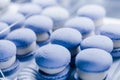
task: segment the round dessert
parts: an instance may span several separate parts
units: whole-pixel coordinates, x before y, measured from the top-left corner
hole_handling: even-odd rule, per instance
[[[108,70],[109,70],[111,65],[112,65],[113,60],[112,59],[112,55],[111,57],[110,53],[106,52],[105,50],[94,48],[91,48],[83,50],[76,56],[76,64],[78,77],[82,79],[83,80],[103,80],[106,76],[108,74]],[[103,60],[105,61],[102,61]]]
[[[8,40],[0,40],[0,68],[5,76],[11,75],[17,70],[19,63],[16,59],[16,47],[14,43]],[[2,76],[0,73],[0,78]]]
[[[15,43],[15,44],[17,48],[17,58],[22,61],[32,58],[34,54],[33,55],[32,51],[36,50],[36,36],[34,32],[30,29],[24,28],[20,28],[22,29],[17,29],[13,31],[10,33],[9,34],[6,38],[7,39]]]
[[[33,15],[40,14],[41,10],[42,10],[41,7],[35,4],[29,3],[25,3],[27,4],[23,4],[19,7],[18,12],[22,13],[25,17],[28,17]]]
[[[100,34],[103,35],[104,35],[112,39],[114,48],[112,52],[111,53],[112,56],[115,57],[119,57],[120,55],[120,25],[118,24],[107,24],[103,26],[100,28]]]
[[[18,13],[13,13],[9,12],[5,14],[0,18],[1,23],[2,22],[4,22],[8,24],[11,28],[11,30],[14,30],[22,27],[24,22],[25,18],[22,14]]]
[[[35,57],[36,64],[39,66],[39,70],[47,74],[56,74],[62,71],[69,65],[71,57],[70,52],[64,47],[59,45],[53,44],[50,44],[46,45],[42,47],[35,51],[36,56]]]
[[[93,48],[97,48],[102,49],[110,53],[112,52],[113,48],[113,43],[111,39],[109,37],[101,35],[94,35],[96,36],[91,36],[85,39],[81,42],[81,49]]]
[[[51,18],[53,20],[54,24],[53,30],[55,30],[59,28],[61,28],[64,23],[69,17],[69,13],[65,8],[58,6],[51,6],[53,7],[48,7],[43,10],[42,13],[42,14],[47,16]]]
[[[94,22],[90,19],[86,17],[76,17],[69,19],[65,24],[65,25],[63,26],[76,29],[80,32],[81,32],[81,33],[83,37],[83,38],[87,38],[86,37],[94,35],[94,31],[95,27]]]
[[[53,26],[53,22],[49,17],[41,15],[36,15],[29,17],[25,22],[25,27],[28,28],[32,29],[36,34],[37,36],[37,42],[39,46],[42,46],[48,43],[49,43],[50,35],[51,35],[51,31]]]

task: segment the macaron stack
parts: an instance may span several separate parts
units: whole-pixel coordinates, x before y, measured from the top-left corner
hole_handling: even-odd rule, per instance
[[[10,32],[9,26],[5,23],[4,22],[0,22],[0,32],[1,30],[0,35],[0,39],[4,39]],[[4,30],[4,31],[3,32],[3,30]]]
[[[105,17],[106,13],[105,9],[101,6],[99,5],[86,5],[84,6],[79,8],[77,12],[77,13],[78,16],[82,16],[87,17],[93,20],[95,24],[95,30],[96,34],[99,34],[99,29],[103,24],[103,18]]]
[[[11,30],[14,30],[22,27],[24,23],[25,19],[25,18],[22,14],[18,13],[13,13],[9,12],[5,14],[0,18],[1,23],[2,22],[4,22],[8,24],[11,28]]]
[[[0,40],[0,68],[5,76],[10,76],[17,71],[17,70],[19,66],[19,62],[16,58],[16,47],[14,43],[10,41],[6,40]],[[0,76],[1,77],[2,77],[1,73]]]
[[[111,54],[101,49],[93,48],[88,48],[90,49],[86,49],[82,51],[77,55],[76,60],[77,74],[76,72],[77,76],[78,77],[74,77],[77,78],[74,80],[81,80],[79,79],[86,80],[104,80],[104,79],[107,75],[108,74],[108,70],[109,70],[112,63],[113,62],[112,57],[113,56],[109,55]]]
[[[30,3],[28,3],[20,5],[19,10],[18,8],[18,12],[22,13],[25,17],[28,17],[33,15],[40,14],[42,10],[42,8],[38,5]]]
[[[17,58],[21,61],[25,61],[31,59],[32,59],[33,55],[34,57],[33,51],[36,50],[37,46],[36,45],[36,36],[34,32],[30,29],[24,28],[20,28],[22,29],[17,29],[13,31],[10,33],[9,34],[6,38],[6,39],[11,41],[14,42],[17,48]]]
[[[70,15],[68,11],[64,8],[60,6],[53,6],[45,8],[42,12],[42,14],[48,16],[49,17],[53,20],[54,24],[53,30],[55,30],[59,28],[63,27],[64,22],[68,19]]]
[[[111,39],[109,37],[101,35],[94,35],[96,36],[91,36],[85,39],[81,42],[81,48],[82,50],[90,48],[95,48],[102,49],[110,53],[112,52],[113,48],[113,43]]]
[[[69,19],[65,24],[65,25],[63,26],[76,29],[82,34],[83,38],[85,38],[89,36],[95,35],[94,31],[95,27],[94,22],[90,19],[86,17],[76,17]],[[87,24],[87,25],[86,26],[86,24]]]
[[[25,22],[25,27],[28,28],[32,29],[36,34],[37,38],[37,40],[36,40],[38,45],[41,46],[45,45],[45,44],[49,43],[49,41],[51,33],[53,26],[53,22],[49,17],[41,15],[36,15],[29,17]]]
[[[36,4],[43,8],[47,8],[48,7],[57,5],[57,1],[55,0],[32,0],[32,3]]]
[[[67,48],[71,53],[72,61],[71,59],[72,63],[71,61],[71,66],[74,66],[74,59],[77,54],[78,52],[79,54],[80,48],[80,43],[82,40],[82,36],[80,32],[75,29],[69,28],[62,28],[60,29],[59,29],[53,32],[51,36],[51,42],[52,44],[56,44],[61,45]]]
[[[114,47],[113,51],[111,53],[112,56],[115,57],[120,57],[120,25],[118,24],[109,24],[102,26],[100,29],[100,34],[103,35],[104,35],[112,39],[113,43],[113,47]]]
[[[69,65],[71,57],[70,52],[64,47],[59,45],[53,44],[50,44],[46,45],[42,47],[35,51],[35,54],[37,54],[35,57],[36,64],[38,65],[39,76],[39,80],[67,80],[68,78],[70,69]]]

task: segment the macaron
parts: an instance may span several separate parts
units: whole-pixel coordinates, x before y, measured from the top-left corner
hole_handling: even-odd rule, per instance
[[[57,1],[55,0],[32,0],[32,4],[33,3],[37,4],[43,8],[44,8],[57,5]]]
[[[14,43],[8,40],[0,40],[0,68],[5,76],[7,76],[12,75],[15,71],[16,73],[16,69],[17,70],[19,65],[19,61],[17,60],[16,59],[16,47]],[[2,77],[1,73],[0,76],[1,77]]]
[[[29,17],[25,22],[25,27],[28,28],[32,29],[36,34],[37,36],[37,40],[36,40],[38,45],[41,46],[45,45],[45,44],[49,43],[49,41],[51,33],[53,27],[53,23],[52,19],[49,18],[49,17],[42,15],[36,15]]]
[[[92,36],[88,37],[81,42],[81,49],[93,48],[97,48],[102,49],[110,53],[112,52],[113,48],[113,44],[112,40],[108,37],[103,35],[94,35],[96,36]]]
[[[22,27],[24,22],[25,18],[22,14],[18,13],[13,13],[9,12],[5,14],[0,18],[1,23],[2,22],[4,22],[8,24],[11,28],[11,30],[14,30]]]
[[[37,50],[35,52],[36,56],[35,57],[35,61],[39,68],[39,70],[47,74],[55,74],[59,73],[64,70],[68,65],[69,67],[69,65],[71,58],[70,52],[64,47],[59,45],[53,44],[47,44],[49,45],[44,45],[46,46],[41,47]]]
[[[82,79],[83,80],[102,80],[107,76],[108,72],[108,71],[110,68],[112,64],[113,60],[111,55],[109,55],[111,54],[105,51],[105,50],[94,48],[91,48],[83,50],[76,56],[76,64],[78,77]],[[105,61],[102,61],[103,60]]]
[[[82,34],[83,38],[85,38],[89,36],[95,35],[94,31],[95,27],[94,23],[90,18],[84,17],[75,17],[73,18],[72,18],[67,21],[66,22],[64,26],[67,27],[76,29]]]
[[[16,44],[17,50],[17,58],[21,61],[23,61],[28,60],[32,58],[34,54],[32,53],[35,49],[36,51],[37,46],[36,48],[36,36],[34,32],[30,29],[26,28],[20,28],[22,29],[17,29],[13,31],[10,33],[9,34],[6,38],[6,39],[11,41],[14,42],[15,46]]]
[[[26,17],[32,16],[33,15],[40,14],[42,10],[42,8],[38,5],[30,3],[26,3],[26,4],[19,5],[21,6],[19,7],[18,12],[19,12],[25,16]]]
[[[65,8],[58,6],[53,6],[45,8],[42,12],[42,14],[47,16],[51,18],[53,20],[54,24],[53,30],[55,30],[62,27],[65,21],[69,18],[70,14],[69,13]]]
[[[82,16],[87,17],[93,20],[95,24],[96,32],[96,34],[99,34],[99,29],[103,24],[103,19],[106,15],[106,11],[103,6],[97,5],[93,5],[95,4],[91,5],[86,5],[78,9],[77,14],[78,16]]]
[[[67,80],[68,79],[70,67],[69,66],[66,68],[61,72],[53,75],[47,74],[44,73],[37,70],[36,67],[33,67],[30,66],[23,68],[19,74],[18,73],[17,80],[27,80],[25,79],[30,80]]]
[[[72,57],[76,55],[79,51],[80,50],[79,46],[82,40],[82,36],[80,32],[75,29],[69,28],[62,28],[55,30],[51,35],[51,42],[52,44],[56,44],[61,45],[67,48],[71,53]]]
[[[112,65],[113,60],[111,55],[109,55],[111,54],[105,51],[105,50],[94,48],[90,48],[88,49],[82,50],[76,57],[76,64],[78,77],[82,79],[83,80],[103,80],[106,76],[108,74],[108,70],[109,70],[111,65]],[[102,61],[103,60],[105,61]]]
[[[4,39],[10,32],[10,30],[8,24],[4,23],[5,22],[0,22],[0,39]]]
[[[112,56],[115,57],[119,57],[120,55],[120,50],[119,52],[120,46],[120,24],[107,24],[103,26],[100,28],[100,34],[108,37],[112,39],[113,43],[113,47],[114,47],[113,51],[111,53]]]

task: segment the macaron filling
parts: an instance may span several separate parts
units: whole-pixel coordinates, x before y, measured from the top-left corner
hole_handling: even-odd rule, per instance
[[[85,80],[103,80],[106,76],[108,72],[108,71],[96,73],[89,72],[85,72],[77,69],[77,74],[80,79]]]
[[[45,73],[50,74],[54,74],[58,73],[62,71],[67,67],[65,66],[58,68],[51,69],[47,68],[44,68],[39,66],[39,70],[43,71]]]
[[[18,48],[17,51],[17,55],[25,55],[29,53],[30,52],[34,51],[36,48],[36,44],[35,40],[32,44],[24,48]]]
[[[115,48],[120,48],[120,40],[113,40],[114,49]]]
[[[14,64],[16,60],[16,56],[11,57],[9,60],[8,60],[4,62],[0,62],[0,69],[4,69],[9,67]]]

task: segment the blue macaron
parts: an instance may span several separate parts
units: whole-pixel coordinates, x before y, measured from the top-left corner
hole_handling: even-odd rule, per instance
[[[5,22],[0,22],[0,32],[1,30],[0,35],[0,39],[4,39],[10,32],[10,30],[8,24],[4,23]]]
[[[14,42],[17,48],[18,49],[22,49],[26,48],[31,45],[35,42],[36,42],[36,36],[34,32],[30,29],[26,28],[20,28],[22,29],[17,29],[13,31],[10,33],[9,34],[6,38],[6,39],[11,41]],[[25,55],[19,55],[17,54],[18,59],[20,56],[20,59],[27,59],[25,58],[34,54],[31,52],[29,54]]]
[[[42,13],[42,14],[50,17],[54,22],[54,30],[55,30],[63,26],[64,22],[68,19],[70,15],[68,11],[64,8],[59,6],[51,6],[53,7],[48,7],[43,10]]]
[[[53,44],[50,44],[46,45],[42,47],[35,51],[36,56],[35,57],[36,64],[40,67],[48,69],[57,69],[63,67],[67,67],[69,65],[71,57],[70,52],[64,47],[59,45]]]
[[[116,44],[119,45],[119,44],[115,43],[115,42],[120,40],[120,25],[118,24],[107,24],[103,26],[100,28],[100,34],[103,35],[104,35],[112,39],[114,44],[114,48],[112,52],[111,53],[112,56],[115,57],[119,57],[120,55],[120,47],[118,46],[116,48]]]
[[[40,14],[42,9],[39,5],[34,4],[30,3],[25,3],[27,4],[23,4],[19,7],[18,12],[22,13],[25,17],[28,17],[33,15]]]
[[[100,35],[94,35],[96,36],[91,36],[87,38],[84,39],[81,43],[81,49],[93,48],[97,48],[102,49],[110,53],[113,49],[113,43],[111,39],[109,37]]]
[[[55,0],[32,0],[33,3],[37,4],[43,8],[44,8],[57,5],[57,1]]]
[[[16,56],[16,47],[14,43],[8,40],[0,40],[0,62],[2,63],[3,62],[7,62],[8,61],[15,56]],[[5,76],[12,75],[12,73],[13,73],[17,70],[19,65],[19,61],[17,60],[14,62],[15,63],[11,65],[6,68],[1,69],[3,72]],[[1,74],[0,76],[2,76]]]
[[[79,46],[81,41],[82,41],[82,36],[80,32],[75,29],[69,28],[62,28],[60,29],[59,29],[53,32],[51,36],[51,43],[54,44],[58,44],[63,46],[67,48],[68,49],[70,49],[75,48]]]
[[[5,14],[0,18],[1,23],[2,22],[3,22],[7,23],[11,28],[11,30],[14,30],[18,28],[22,27],[25,20],[25,18],[22,14],[18,13],[13,13],[9,12]]]
[[[90,19],[86,17],[76,17],[69,19],[65,24],[65,25],[63,26],[73,28],[78,30],[80,33],[81,31],[81,33],[83,36],[88,34],[92,32],[93,30],[94,32],[95,27],[94,22]]]
[[[53,23],[52,19],[49,18],[49,17],[41,15],[36,15],[29,17],[25,22],[25,27],[28,28],[32,29],[36,34],[36,35],[40,35],[45,33],[46,34],[48,35],[48,38],[44,40],[40,41],[38,40],[38,36],[37,38],[37,42],[39,46],[45,45],[45,44],[49,43],[49,39],[51,34],[51,31],[53,27]]]
[[[103,7],[99,5],[86,5],[78,9],[77,14],[79,16],[89,17],[90,19],[95,20],[101,19],[105,17],[106,13],[105,9]]]
[[[113,61],[112,58],[113,57],[109,54],[111,53],[106,52],[105,50],[94,48],[89,48],[91,49],[86,49],[81,51],[76,57],[76,67],[80,70],[86,72],[99,73],[104,72],[108,70],[109,70],[110,67]],[[103,60],[105,61],[102,61]]]

